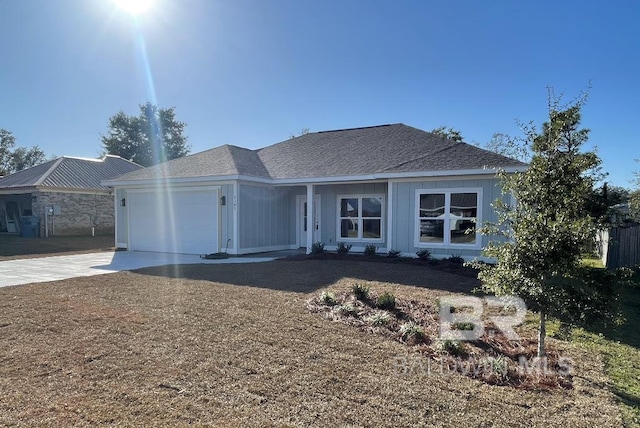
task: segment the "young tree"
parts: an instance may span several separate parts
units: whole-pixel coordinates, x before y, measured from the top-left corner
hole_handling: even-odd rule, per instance
[[[28,148],[22,147],[15,148],[15,138],[11,132],[0,128],[0,176],[6,175],[43,163],[46,159],[45,153],[37,146],[33,146]]]
[[[630,193],[629,202],[630,215],[633,220],[640,223],[640,189],[636,189]]]
[[[451,127],[447,128],[446,126],[441,126],[431,130],[430,132],[444,138],[457,142],[463,142],[463,137],[461,132]]]
[[[512,137],[503,133],[494,133],[491,140],[485,145],[486,149],[510,158],[522,161],[523,162],[528,163],[531,159],[532,154],[525,138]]]
[[[306,135],[310,133],[310,128],[302,128],[297,134],[295,133],[291,133],[289,137],[290,139]]]
[[[124,112],[120,112],[110,118],[108,135],[102,137],[102,144],[106,153],[120,156],[144,166],[149,166],[189,154],[190,149],[186,142],[187,138],[184,134],[185,123],[175,120],[175,108],[160,108],[148,102],[140,106],[140,112],[138,116],[128,116]]]
[[[587,211],[596,222],[603,226],[610,226],[612,217],[615,211],[612,207],[619,204],[628,202],[630,197],[630,191],[620,186],[611,186],[605,182],[602,186],[592,189],[587,198],[586,205]]]
[[[629,193],[629,205],[631,217],[636,221],[640,222],[640,171],[636,171],[634,174],[634,179],[635,189]],[[639,162],[640,160],[635,160]]]
[[[564,109],[550,94],[549,121],[545,123],[539,134],[533,126],[524,127],[526,138],[532,153],[530,165],[526,172],[511,174],[500,173],[504,194],[513,197],[516,202],[512,204],[500,199],[495,205],[499,218],[497,223],[484,225],[482,233],[501,236],[503,240],[491,242],[485,250],[486,255],[498,261],[494,266],[480,265],[479,277],[485,290],[500,295],[516,295],[522,298],[532,310],[539,312],[539,331],[538,356],[544,356],[547,314],[555,315],[571,310],[573,301],[578,300],[566,279],[576,277],[580,269],[581,254],[593,235],[594,225],[592,220],[585,212],[585,201],[598,178],[597,173],[600,160],[594,152],[582,152],[581,148],[588,138],[588,129],[579,129],[581,116],[580,111],[585,101],[585,96]]]

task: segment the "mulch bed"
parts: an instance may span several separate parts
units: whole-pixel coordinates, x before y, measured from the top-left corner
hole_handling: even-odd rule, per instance
[[[545,359],[536,360],[537,343],[534,337],[522,337],[516,341],[511,341],[492,324],[484,320],[487,327],[479,339],[471,341],[440,341],[440,314],[435,301],[395,299],[392,308],[383,309],[377,302],[381,295],[358,283],[353,283],[361,295],[356,296],[354,292],[342,292],[334,295],[325,292],[307,301],[307,308],[312,312],[321,313],[325,318],[356,327],[362,331],[377,334],[402,343],[428,359],[423,364],[462,374],[493,385],[508,386],[529,389],[572,388],[572,375],[562,365],[560,352],[552,346],[547,346]]]
[[[320,254],[302,254],[290,256],[279,260],[288,261],[329,260],[340,261],[351,261],[364,262],[383,263],[399,265],[420,266],[439,271],[464,276],[470,278],[477,278],[478,270],[467,266],[457,261],[452,261],[448,259],[435,259],[425,260],[417,258],[403,257],[392,257],[381,255],[372,256],[357,254],[340,254],[332,252],[325,252]]]

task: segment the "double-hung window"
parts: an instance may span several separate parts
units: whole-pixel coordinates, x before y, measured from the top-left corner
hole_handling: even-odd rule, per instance
[[[416,190],[417,225],[416,223],[417,245],[426,247],[431,245],[462,246],[477,247],[479,243],[476,227],[479,221],[480,213],[481,189],[442,190],[434,189],[432,190]]]
[[[338,228],[339,232],[338,240],[345,240],[382,241],[383,237],[383,196],[379,195],[367,195],[365,196],[342,196],[338,197],[338,205],[339,215]]]

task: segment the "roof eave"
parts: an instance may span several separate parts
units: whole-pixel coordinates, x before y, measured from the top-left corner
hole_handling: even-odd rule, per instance
[[[168,178],[160,177],[156,177],[148,179],[117,180],[105,180],[100,183],[104,186],[111,187],[143,186],[156,185],[185,184],[201,182],[221,181],[225,181],[242,179],[240,175],[226,175],[222,176],[208,176],[186,177]]]
[[[508,167],[491,167],[476,169],[454,170],[426,171],[394,172],[387,172],[347,176],[321,177],[296,178],[288,179],[275,179],[271,180],[271,184],[311,184],[315,183],[363,181],[374,180],[411,178],[430,177],[479,176],[477,175],[493,176],[502,171],[509,173],[524,172],[528,166],[510,166]]]
[[[201,182],[214,182],[236,180],[255,182],[274,185],[293,184],[333,183],[340,182],[365,181],[373,180],[430,177],[473,176],[483,175],[488,176],[494,175],[501,171],[508,173],[524,172],[528,166],[517,166],[456,170],[426,171],[396,172],[389,172],[342,176],[291,178],[267,178],[242,175],[209,176],[168,178],[159,177],[150,179],[130,180],[113,180],[101,181],[102,185],[110,187],[120,187],[160,185],[185,184]]]
[[[39,185],[41,186],[26,185],[28,186],[21,186],[0,188],[0,194],[17,194],[39,192],[45,192],[49,191],[51,192],[88,193],[100,193],[109,194],[111,189],[105,188],[89,188],[71,187],[49,186]]]
[[[26,193],[30,193],[38,190],[35,186],[29,185],[31,186],[10,187],[0,188],[0,195],[22,194]]]

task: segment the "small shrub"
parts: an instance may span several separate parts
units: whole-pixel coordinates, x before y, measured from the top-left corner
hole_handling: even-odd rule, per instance
[[[328,291],[323,291],[320,295],[319,300],[324,304],[329,306],[333,306],[337,304],[337,302],[334,294]]]
[[[355,297],[359,300],[366,300],[369,298],[369,294],[370,290],[367,286],[359,284],[355,284],[352,288],[352,291]]]
[[[411,321],[404,324],[400,327],[400,332],[403,340],[408,341],[421,342],[424,338],[424,329],[419,325]]]
[[[369,244],[365,246],[364,253],[367,256],[375,256],[377,251],[377,246],[376,246],[372,244]]]
[[[344,316],[359,317],[359,312],[357,308],[352,304],[350,303],[345,303],[347,304],[343,304],[338,307],[338,311],[340,314]]]
[[[446,352],[451,355],[456,356],[463,356],[466,352],[465,346],[462,342],[453,340],[446,339],[439,342],[440,348],[442,351]]]
[[[573,326],[569,323],[560,321],[559,324],[557,331],[553,335],[554,338],[565,341],[571,341],[572,336],[573,332]]]
[[[464,264],[465,261],[464,260],[461,256],[452,254],[447,260],[454,263],[459,264]]]
[[[385,309],[390,310],[395,308],[396,301],[394,295],[390,293],[386,292],[385,292],[377,298],[376,302],[376,306],[382,309]]]
[[[420,260],[424,260],[427,261],[431,259],[431,254],[429,250],[427,249],[421,249],[415,253]]]
[[[390,314],[387,312],[376,312],[368,318],[368,321],[374,326],[383,326],[387,325],[391,322],[392,318]]]
[[[352,244],[346,244],[342,242],[339,242],[337,246],[337,254],[341,255],[345,255],[348,254],[352,247]]]
[[[631,268],[627,267],[618,267],[614,273],[616,281],[618,284],[629,287],[640,287],[640,265]]]
[[[458,330],[463,330],[470,331],[474,330],[475,326],[475,324],[471,322],[457,322],[453,324],[452,323],[452,328]],[[453,313],[455,309],[456,308],[451,308]]]
[[[315,242],[317,243],[313,243],[311,249],[311,254],[317,255],[318,254],[323,254],[325,250],[324,249],[324,243],[320,242]]]
[[[399,250],[395,250],[392,249],[387,253],[387,257],[392,258],[398,258],[401,253],[401,251]]]
[[[500,379],[504,379],[508,376],[509,372],[509,364],[507,358],[501,355],[495,357],[488,357],[485,361],[487,368],[491,373],[496,375]]]

